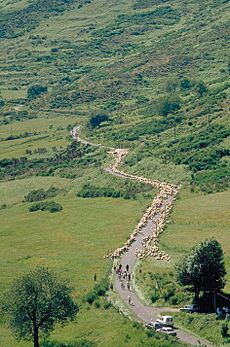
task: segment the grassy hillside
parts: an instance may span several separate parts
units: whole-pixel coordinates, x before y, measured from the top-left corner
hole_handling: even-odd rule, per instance
[[[82,135],[98,143],[115,146],[128,147],[130,151],[123,168],[129,172],[179,184],[185,187],[171,217],[175,223],[169,225],[160,239],[161,246],[172,256],[174,262],[189,249],[191,244],[206,237],[216,236],[225,250],[227,268],[229,272],[229,228],[226,208],[229,197],[229,102],[230,85],[229,81],[230,65],[228,46],[228,20],[229,0],[172,0],[130,0],[117,2],[112,0],[35,0],[0,0],[0,197],[2,264],[1,290],[7,287],[13,278],[37,264],[46,264],[68,276],[78,295],[93,287],[92,275],[96,271],[101,279],[112,265],[102,257],[110,249],[114,249],[124,241],[155,193],[148,187],[111,177],[101,169],[111,161],[105,150],[71,144],[69,132],[73,125],[82,125]],[[120,317],[115,310],[89,308],[83,303],[78,325],[74,324],[62,330],[56,329],[52,338],[62,342],[78,340],[85,337],[101,346],[173,345],[171,341],[156,340]],[[44,211],[28,213],[29,202],[22,202],[25,195],[34,190],[49,189],[52,185],[62,190],[52,199],[62,204],[63,210],[55,215]],[[5,325],[0,324],[0,346],[24,345],[15,343]],[[171,272],[173,263],[167,267],[147,261],[142,267],[147,271]],[[91,196],[121,196],[124,198],[79,198],[87,192]],[[89,120],[98,115],[103,115],[103,121],[93,125]],[[149,285],[140,277],[140,286],[149,295]],[[113,321],[113,330],[106,322]]]

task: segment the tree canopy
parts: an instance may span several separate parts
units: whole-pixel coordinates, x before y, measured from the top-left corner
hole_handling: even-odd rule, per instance
[[[27,95],[28,99],[34,99],[38,97],[39,95],[44,94],[48,92],[48,88],[46,86],[36,85],[32,85],[34,86],[30,86],[27,91]]]
[[[43,267],[39,267],[29,273],[17,279],[13,284],[11,288],[5,297],[2,310],[9,314],[10,327],[16,337],[20,340],[32,340],[34,343],[34,347],[39,347],[39,334],[48,336],[58,322],[64,324],[69,320],[73,320],[79,309],[70,296],[71,290],[67,284],[59,280],[54,273]]]
[[[177,275],[177,279],[178,283],[184,286],[188,286],[193,291],[195,295],[195,299],[198,300],[201,291],[206,292],[216,291],[220,291],[224,287],[225,283],[224,278],[226,274],[223,252],[221,246],[216,239],[206,240],[195,246],[187,256],[181,260],[176,269]]]

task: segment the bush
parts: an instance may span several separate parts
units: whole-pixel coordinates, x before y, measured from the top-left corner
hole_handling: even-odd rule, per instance
[[[85,298],[88,303],[91,304],[94,302],[97,296],[95,293],[96,292],[90,292],[86,294]]]
[[[95,128],[100,126],[101,123],[109,120],[109,117],[107,115],[103,114],[99,114],[92,116],[89,121],[89,124],[91,128]]]
[[[98,187],[94,186],[91,184],[85,184],[77,194],[77,196],[85,198],[105,197],[119,198],[121,197],[126,199],[135,198],[135,193],[131,191],[131,189],[126,190],[128,191],[122,190],[117,190],[113,188],[105,187]]]
[[[34,86],[30,86],[27,91],[27,95],[28,99],[34,99],[41,95],[42,94],[43,94],[48,92],[48,88],[46,86],[36,85],[32,85]]]
[[[223,338],[224,338],[228,337],[228,333],[229,327],[228,329],[228,325],[226,322],[222,324],[221,329],[221,334]]]
[[[47,211],[51,213],[59,212],[60,211],[63,209],[61,205],[60,204],[53,201],[48,201],[50,202],[43,202],[34,204],[28,208],[29,212],[33,212],[41,210],[42,211]]]
[[[25,196],[24,195],[24,200],[28,202],[40,201],[45,199],[48,198],[56,196],[59,193],[60,189],[56,187],[52,186],[46,191],[44,189],[34,190],[29,193]]]
[[[159,300],[160,297],[159,294],[153,293],[150,298],[152,303],[154,303],[158,300]]]

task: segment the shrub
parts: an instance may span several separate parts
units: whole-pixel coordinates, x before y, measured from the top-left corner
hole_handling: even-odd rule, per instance
[[[34,99],[41,95],[42,94],[43,94],[48,92],[48,88],[46,86],[36,85],[32,85],[34,86],[30,86],[27,91],[27,95],[28,99]]]
[[[159,300],[160,297],[159,294],[153,293],[150,298],[152,303],[154,303],[158,300]]]
[[[94,302],[97,296],[96,296],[95,292],[90,292],[86,294],[85,298],[88,303],[91,304]]]
[[[224,338],[228,337],[228,333],[229,327],[228,329],[228,325],[226,322],[222,324],[221,329],[221,334],[223,338]]]
[[[34,190],[27,194],[24,198],[25,201],[30,202],[39,201],[43,200],[47,198],[53,197],[57,195],[59,193],[60,189],[56,187],[52,186],[46,191],[44,189]]]
[[[109,120],[109,117],[107,115],[103,114],[99,114],[92,116],[89,121],[89,124],[91,128],[95,128],[100,126],[101,123]]]
[[[106,310],[112,307],[112,306],[111,302],[108,301],[103,304],[103,308]]]
[[[41,210],[42,211],[47,211],[51,213],[53,213],[61,211],[63,209],[61,205],[60,204],[53,201],[50,201],[46,202],[42,202],[34,204],[28,208],[29,212],[33,212]]]

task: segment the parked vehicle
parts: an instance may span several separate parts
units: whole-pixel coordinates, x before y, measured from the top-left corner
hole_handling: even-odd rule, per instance
[[[145,327],[149,329],[153,329],[156,330],[162,328],[162,325],[158,322],[150,322],[146,324],[145,323]]]
[[[161,324],[163,326],[167,326],[172,327],[174,323],[173,321],[173,317],[171,316],[163,316],[159,318],[155,321]]]
[[[162,327],[162,328],[155,330],[160,333],[164,333],[172,336],[176,336],[177,334],[175,330],[171,327]]]
[[[190,305],[186,305],[178,310],[181,310],[179,311],[186,312],[190,313],[199,312],[199,308],[196,304],[192,304]]]

